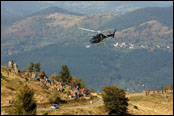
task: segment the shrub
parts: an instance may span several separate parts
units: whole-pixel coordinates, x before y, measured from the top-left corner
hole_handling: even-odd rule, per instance
[[[58,74],[55,73],[51,75],[51,79],[54,80],[59,81],[60,79],[58,75]]]
[[[115,86],[107,86],[103,89],[104,93],[102,93],[102,96],[104,101],[105,107],[109,115],[121,115],[126,114],[127,110],[128,103],[128,99],[125,97],[125,93],[124,90],[120,89]]]
[[[36,102],[33,97],[34,95],[34,91],[31,89],[26,85],[23,87],[22,88],[17,95],[14,100],[14,107],[13,105],[12,109],[10,109],[9,113],[15,115],[36,115]]]
[[[89,89],[90,93],[94,93],[96,91],[92,88]]]
[[[79,89],[85,88],[86,87],[86,83],[81,79],[83,78],[80,78],[72,77],[71,83],[72,85],[72,87],[77,87],[78,85]]]
[[[54,92],[53,94],[49,99],[50,103],[53,104],[59,104],[61,101],[61,99],[58,93],[59,92]]]
[[[44,71],[40,71],[39,74],[39,76],[42,80],[46,75],[46,73]]]

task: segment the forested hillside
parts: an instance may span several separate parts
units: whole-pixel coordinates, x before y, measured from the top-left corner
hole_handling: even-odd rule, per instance
[[[153,7],[151,8],[145,8],[136,10],[132,12],[130,12],[120,16],[121,17],[114,17],[112,20],[101,26],[101,28],[109,27],[110,28],[115,28],[113,27],[117,26],[117,29],[120,30],[134,26],[137,26],[145,22],[152,20],[156,20],[160,22],[160,23],[165,25],[170,29],[174,28],[173,27],[173,7],[168,7],[164,8],[160,7]]]

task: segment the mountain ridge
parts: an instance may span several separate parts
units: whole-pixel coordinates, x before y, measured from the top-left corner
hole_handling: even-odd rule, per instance
[[[120,25],[117,27],[119,31],[120,30],[121,30],[127,27],[127,28],[133,26],[138,25],[144,22],[151,20],[157,20],[163,24],[164,24],[171,29],[173,28],[173,20],[172,22],[173,16],[173,6],[169,7],[156,7],[146,8],[138,9],[134,11],[124,14],[119,17],[117,17],[113,18],[110,22],[105,22],[107,23],[103,25],[99,28],[109,27],[110,28],[114,28],[113,25]]]
[[[53,7],[49,7],[42,10],[34,13],[31,15],[28,16],[42,15],[47,15],[55,13],[69,14],[72,15],[83,16],[83,14],[71,12],[62,8],[61,8],[57,6],[51,6]]]

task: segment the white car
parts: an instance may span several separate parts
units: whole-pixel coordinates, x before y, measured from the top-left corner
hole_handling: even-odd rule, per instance
[[[59,105],[58,104],[54,104],[49,108],[52,109],[59,109]]]

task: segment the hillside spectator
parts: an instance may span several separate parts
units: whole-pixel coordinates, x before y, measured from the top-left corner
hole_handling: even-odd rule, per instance
[[[155,94],[155,90],[153,90],[153,94]]]
[[[162,89],[162,94],[164,94],[164,91]]]
[[[49,85],[47,83],[47,89],[49,89]]]
[[[7,72],[8,78],[9,76],[9,72]]]
[[[78,95],[76,91],[75,93],[75,99],[79,98],[78,97]]]
[[[25,80],[28,84],[29,79],[27,78],[25,78]]]
[[[74,96],[72,92],[71,97],[72,99]]]

